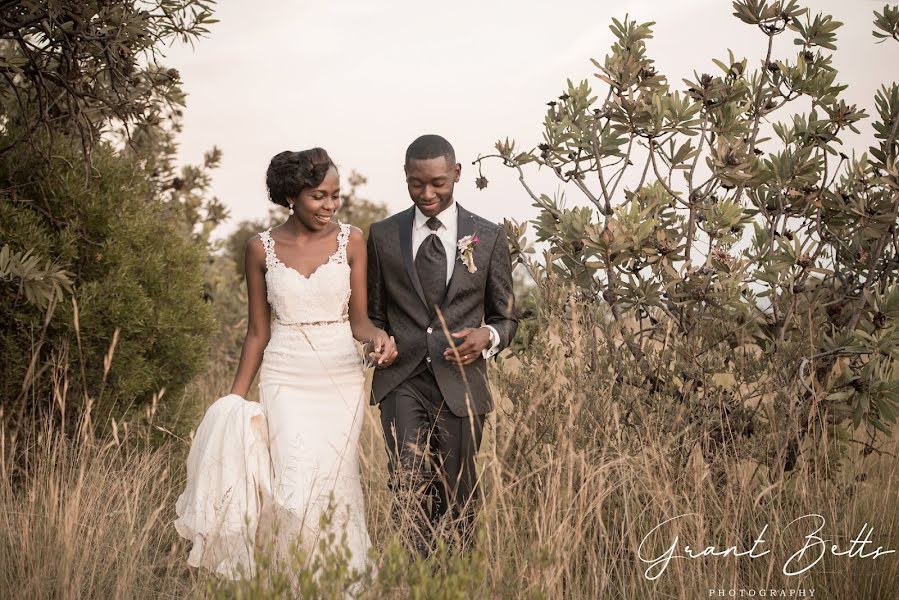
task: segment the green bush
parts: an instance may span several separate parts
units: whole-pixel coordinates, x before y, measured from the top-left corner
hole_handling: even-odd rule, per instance
[[[42,152],[41,141],[21,146],[15,160],[0,161],[0,237],[15,253],[30,250],[43,261],[50,260],[71,273],[74,293],[46,311],[22,296],[15,281],[4,281],[0,305],[0,353],[6,358],[0,366],[0,392],[7,407],[23,409],[22,415],[51,405],[53,385],[68,385],[68,399],[92,400],[94,420],[106,424],[110,415],[120,420],[124,413],[142,408],[161,388],[174,397],[205,364],[213,320],[211,309],[204,300],[202,270],[206,255],[204,246],[190,241],[176,229],[169,211],[148,189],[148,176],[138,164],[106,143],[95,148],[89,168],[78,145],[61,143],[57,138],[52,155]],[[67,382],[54,382],[40,376],[44,364],[68,363]],[[82,411],[68,408],[66,417],[73,418]],[[112,345],[114,349],[108,369],[104,365]]]

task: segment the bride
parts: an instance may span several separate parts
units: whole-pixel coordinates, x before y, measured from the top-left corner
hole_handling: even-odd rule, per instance
[[[248,296],[248,325],[237,372],[229,395],[217,400],[207,411],[196,432],[188,458],[186,490],[177,501],[175,529],[193,543],[188,562],[193,566],[202,566],[232,579],[255,570],[252,547],[261,539],[272,544],[276,559],[288,559],[292,545],[299,544],[309,557],[318,545],[319,519],[333,497],[335,509],[332,524],[345,528],[350,553],[349,568],[364,569],[369,543],[356,450],[364,412],[362,360],[352,339],[371,344],[370,359],[378,366],[389,366],[397,356],[394,339],[368,319],[366,292],[366,247],[360,229],[331,221],[339,205],[339,178],[336,166],[321,147],[303,151],[278,153],[271,161],[265,178],[271,201],[289,208],[288,221],[254,236],[247,244],[245,259]],[[260,403],[244,400],[258,370]]]

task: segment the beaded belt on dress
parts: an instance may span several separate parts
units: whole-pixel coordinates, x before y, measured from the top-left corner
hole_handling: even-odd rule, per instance
[[[343,317],[342,319],[336,320],[313,321],[303,322],[293,322],[287,323],[276,319],[275,322],[280,326],[295,328],[310,327],[346,323],[350,322],[349,321],[348,317]]]

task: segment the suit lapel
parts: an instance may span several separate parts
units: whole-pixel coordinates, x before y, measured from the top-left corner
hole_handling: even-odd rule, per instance
[[[469,275],[468,270],[458,257],[457,250],[452,257],[447,257],[448,260],[454,260],[454,265],[453,272],[448,286],[446,295],[441,305],[442,311],[448,306],[462,281]],[[457,242],[464,237],[475,233],[474,218],[472,214],[457,203]]]
[[[427,308],[427,302],[414,265],[411,244],[412,231],[414,214],[414,206],[401,214],[399,225],[400,248],[407,273],[413,285],[425,308]]]

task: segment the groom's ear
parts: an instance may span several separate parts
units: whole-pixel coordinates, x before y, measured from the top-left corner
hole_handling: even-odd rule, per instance
[[[460,181],[461,173],[461,163],[456,163],[454,168],[455,176],[454,180],[456,183]]]

